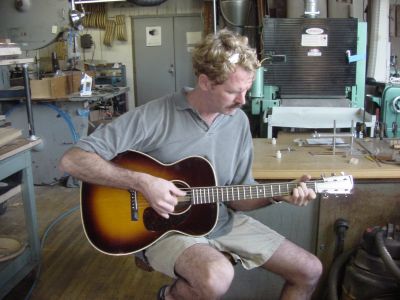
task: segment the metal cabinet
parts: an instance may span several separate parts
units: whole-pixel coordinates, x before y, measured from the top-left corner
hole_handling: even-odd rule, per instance
[[[183,86],[194,86],[195,82],[195,77],[193,73],[190,52],[192,48],[201,38],[203,25],[200,16],[176,16],[174,17],[135,17],[132,23],[132,27],[134,46],[134,58],[135,92],[136,104],[140,105],[158,97],[180,90]]]

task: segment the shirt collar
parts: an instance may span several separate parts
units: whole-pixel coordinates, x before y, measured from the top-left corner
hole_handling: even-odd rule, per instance
[[[194,89],[193,88],[187,87],[183,87],[180,92],[177,93],[177,97],[175,99],[176,106],[178,110],[185,110],[189,109],[193,110],[193,108],[189,103],[187,97],[187,93]]]

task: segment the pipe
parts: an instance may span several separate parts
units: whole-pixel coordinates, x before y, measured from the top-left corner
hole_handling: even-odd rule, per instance
[[[216,0],[213,0],[213,30],[215,35],[217,32],[217,23],[216,18],[217,14],[216,10],[217,12],[216,5]]]
[[[305,18],[316,18],[318,15],[319,17],[320,12],[318,9],[318,5],[317,0],[305,0],[304,3],[305,7],[305,11],[304,12]]]
[[[351,258],[354,253],[356,252],[357,248],[352,248],[346,251],[345,251],[335,259],[331,266],[330,271],[328,277],[328,300],[338,300],[339,298],[338,293],[339,283],[343,268]]]
[[[159,5],[163,3],[168,0],[128,0],[126,1],[140,6],[155,6]]]
[[[394,277],[395,276],[400,282],[400,270],[397,265],[392,258],[385,245],[384,240],[384,231],[381,230],[376,233],[375,238],[376,247],[377,247],[379,254],[385,265],[390,271]]]
[[[28,122],[29,140],[34,141],[38,139],[39,138],[35,136],[34,122],[33,121],[32,104],[31,95],[29,79],[28,66],[28,64],[23,64],[23,71],[24,77],[23,75],[24,81],[24,86],[26,98],[26,102],[27,116]]]

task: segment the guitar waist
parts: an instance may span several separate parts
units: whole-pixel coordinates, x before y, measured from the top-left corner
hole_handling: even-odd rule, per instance
[[[219,203],[219,210],[218,219],[216,225],[212,231],[208,234],[207,233],[206,237],[212,239],[226,234],[232,230],[233,222],[233,216],[232,216],[235,212],[227,207],[224,203]]]

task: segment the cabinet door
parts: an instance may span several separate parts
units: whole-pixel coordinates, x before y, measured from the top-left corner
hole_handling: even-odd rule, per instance
[[[185,86],[189,86],[193,87],[195,83],[195,77],[193,73],[190,49],[200,40],[203,26],[200,16],[188,16],[186,17],[176,17],[138,18],[133,18],[133,30],[135,73],[135,88],[136,104],[140,105],[159,97],[179,90]]]
[[[140,105],[163,95],[171,93],[175,91],[175,74],[174,51],[173,24],[173,19],[169,17],[167,18],[135,18],[133,24],[133,31],[135,71],[135,94],[136,104]]]
[[[191,16],[187,17],[175,17],[174,20],[175,61],[176,69],[176,92],[186,86],[193,87],[195,86],[196,78],[193,73],[191,57],[191,50],[195,44],[199,42],[201,38],[203,27],[200,16]]]

